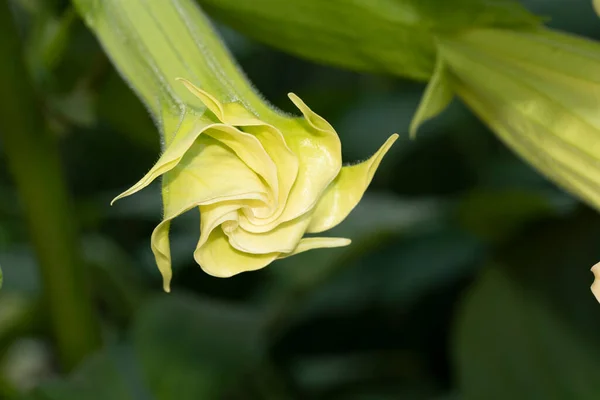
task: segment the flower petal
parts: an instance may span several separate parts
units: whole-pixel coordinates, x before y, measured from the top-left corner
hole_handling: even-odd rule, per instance
[[[382,159],[392,145],[397,139],[399,135],[395,134],[390,137],[370,159],[362,163],[351,166],[343,167],[339,175],[329,187],[317,205],[307,230],[308,233],[318,233],[329,229],[340,223],[352,210],[357,205],[371,181]]]
[[[303,236],[310,221],[310,214],[306,214],[298,218],[279,225],[270,231],[262,233],[254,233],[244,230],[241,226],[226,233],[232,246],[241,251],[259,254],[264,254],[276,252],[281,253],[288,253],[294,250]]]
[[[200,239],[197,245],[199,247],[203,245],[208,240],[210,233],[220,225],[228,221],[233,221],[237,222],[238,218],[238,210],[242,207],[242,203],[238,201],[229,201],[225,202],[221,202],[207,205],[201,205],[199,208],[201,217],[200,222]]]
[[[278,127],[285,132],[284,138],[289,150],[299,158],[298,173],[294,174],[295,169],[292,161],[287,164],[287,182],[291,181],[290,177],[296,176],[296,183],[292,185],[285,208],[276,219],[270,218],[255,219],[250,215],[242,216],[239,221],[248,231],[267,232],[281,223],[294,219],[312,209],[323,192],[339,172],[341,168],[341,145],[336,132],[326,120],[315,113],[299,98],[291,92],[288,96],[300,110],[305,118],[282,118],[278,122]],[[187,80],[179,78],[182,83],[194,94],[224,123],[244,127],[247,131],[257,133],[249,127],[260,126],[276,130],[278,129],[258,119],[240,104],[236,103],[223,104],[206,92],[197,87]]]
[[[591,270],[594,275],[594,281],[592,285],[591,284],[591,289],[598,302],[600,302],[600,263],[596,263],[591,269]]]
[[[261,200],[265,205],[261,208],[267,208],[266,203],[268,199],[268,189],[258,176],[230,149],[209,136],[200,136],[174,169],[164,175],[163,184],[163,198],[165,219],[170,219],[195,206],[215,203],[219,201],[234,200]]]
[[[299,159],[299,169],[295,184],[292,188],[286,208],[277,222],[282,223],[296,218],[312,209],[328,186],[339,173],[342,165],[341,158],[341,145],[338,135],[327,121],[315,113],[294,94],[289,94],[290,98],[303,114],[306,119],[294,119],[281,124],[281,128],[285,133],[286,142]]]
[[[129,189],[119,195],[111,201],[111,205],[116,201],[124,197],[134,194],[147,186],[158,177],[175,168],[182,158],[198,137],[206,128],[213,124],[212,121],[202,117],[186,115],[179,126],[179,132],[185,132],[181,135],[175,135],[172,141],[156,163],[148,173]]]
[[[242,252],[233,248],[230,244],[227,237],[220,227],[212,231],[207,241],[201,246],[197,247],[194,253],[194,258],[204,271],[212,276],[225,278],[233,276],[242,272],[257,270],[265,267],[278,257],[278,253],[264,254],[253,254]]]
[[[263,225],[271,223],[277,219],[284,211],[292,188],[297,178],[299,166],[298,158],[289,148],[281,132],[272,126],[264,125],[266,126],[259,126],[245,127],[244,130],[253,135],[259,140],[277,167],[277,178],[279,186],[278,201],[278,212],[267,218],[244,218],[244,222],[251,221],[246,226],[252,227],[256,225]]]
[[[280,259],[285,258],[291,256],[310,250],[320,248],[329,248],[342,247],[347,246],[351,244],[351,240],[346,238],[326,237],[313,237],[309,238],[305,238],[300,241],[297,247],[291,252],[286,254],[282,254],[277,258]]]
[[[240,217],[240,226],[250,232],[268,232],[278,225],[294,219],[312,210],[324,192],[341,170],[341,144],[336,132],[326,121],[311,110],[295,95],[290,94],[291,99],[304,115],[306,119],[298,118],[282,121],[277,126],[285,133],[284,137],[287,144],[293,153],[297,155],[299,163],[296,181],[292,187],[284,210],[280,217],[265,225],[261,225]]]
[[[275,204],[278,199],[279,188],[278,179],[278,167],[267,152],[259,140],[254,135],[240,131],[236,128],[224,125],[216,125],[205,131],[205,134],[210,136],[230,148],[244,163],[265,180],[272,190],[273,198]],[[267,214],[262,217],[267,217],[271,214]],[[277,204],[272,205],[276,208]]]
[[[301,111],[305,118],[313,128],[327,135],[331,135],[331,132],[335,133],[334,128],[322,117],[317,114],[308,107],[298,96],[293,93],[288,93],[288,96],[293,103]]]
[[[165,292],[170,292],[170,283],[172,276],[171,262],[170,243],[169,238],[170,220],[164,220],[153,231],[151,238],[151,247],[154,254],[157,266],[163,278],[163,288]]]
[[[206,106],[221,122],[234,126],[264,125],[265,123],[250,112],[241,104],[235,102],[229,103],[222,103],[207,92],[199,88],[189,81],[182,78],[175,79],[183,83],[189,91],[199,98]]]

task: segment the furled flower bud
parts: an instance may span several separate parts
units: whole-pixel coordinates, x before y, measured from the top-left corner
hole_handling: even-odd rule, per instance
[[[270,115],[269,122],[262,120],[238,102],[224,104],[186,80],[180,80],[210,111],[201,114],[188,110],[158,162],[138,183],[114,200],[130,195],[142,189],[162,175],[164,218],[152,234],[152,248],[164,280],[164,289],[168,292],[172,273],[168,230],[172,219],[197,206],[201,214],[200,237],[193,257],[208,274],[218,277],[229,277],[242,272],[263,268],[274,260],[317,248],[347,246],[350,239],[325,237],[302,237],[306,233],[317,233],[330,229],[342,221],[358,203],[371,180],[382,158],[398,136],[393,134],[370,159],[359,164],[342,167],[340,140],[330,124],[312,111],[294,93],[288,96],[305,117],[297,118]]]
[[[193,257],[207,273],[219,277],[229,277],[242,272],[260,269],[277,259],[313,249],[349,245],[350,239],[325,237],[303,237],[305,233],[317,233],[330,229],[342,221],[359,202],[383,157],[398,136],[393,134],[372,158],[355,165],[342,167],[340,141],[334,129],[322,118],[313,112],[295,95],[288,96],[305,117],[289,117],[274,109],[256,92],[195,2],[191,0],[152,1],[140,0],[73,0],[76,7],[100,41],[113,63],[151,112],[161,132],[164,152],[152,169],[136,184],[114,200],[131,195],[161,176],[164,210],[163,221],[155,228],[150,242],[167,292],[172,278],[169,233],[171,220],[196,206],[200,212],[200,238]],[[182,79],[177,76],[186,76],[195,83]]]

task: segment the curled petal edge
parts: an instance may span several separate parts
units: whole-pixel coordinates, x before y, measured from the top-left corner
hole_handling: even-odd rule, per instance
[[[343,247],[347,246],[351,244],[351,239],[346,238],[330,237],[311,237],[301,239],[297,246],[292,252],[280,254],[277,258],[280,259],[286,258],[304,252],[315,249],[322,248],[332,248]]]
[[[592,285],[591,286],[591,290],[598,302],[600,302],[600,262],[592,266],[591,270],[594,275],[594,281]]]
[[[390,136],[374,155],[366,161],[352,166],[343,167],[339,175],[330,185],[323,196],[318,203],[313,214],[311,221],[307,229],[306,233],[318,233],[332,228],[344,220],[349,213],[356,207],[370,183],[380,163],[385,155],[399,136],[396,134]]]

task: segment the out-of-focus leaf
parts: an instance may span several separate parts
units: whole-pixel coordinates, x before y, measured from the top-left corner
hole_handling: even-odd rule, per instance
[[[2,291],[22,293],[30,296],[34,296],[38,294],[40,290],[40,284],[36,261],[33,254],[32,249],[28,246],[13,246],[12,251],[0,253],[0,264],[3,268],[5,283]]]
[[[336,275],[308,294],[296,312],[296,318],[300,319],[322,315],[342,315],[347,311],[364,309],[370,304],[380,304],[396,309],[408,309],[419,299],[439,287],[444,286],[463,278],[477,266],[485,248],[481,243],[472,237],[456,230],[440,230],[403,239],[399,238],[376,251],[371,252],[365,257],[346,261]],[[308,268],[313,266],[307,263],[303,267]]]
[[[159,138],[155,133],[156,129],[148,111],[141,102],[120,78],[117,74],[113,72],[107,78],[99,90],[97,104],[99,117],[110,124],[113,128],[123,135],[127,137],[138,145],[153,151],[157,151],[159,147]]]
[[[133,334],[134,345],[147,384],[156,400],[179,400],[218,399],[218,395],[235,388],[239,382],[242,373],[249,372],[263,360],[264,345],[260,336],[262,317],[253,311],[207,300],[201,301],[191,296],[177,295],[162,295],[146,307],[135,324]]]
[[[51,71],[60,61],[67,48],[71,29],[73,23],[76,19],[76,14],[73,9],[69,8],[60,16],[55,16],[52,9],[43,5],[37,5],[38,11],[32,15],[32,25],[29,31],[26,49],[26,61],[34,80],[38,85],[52,78]]]
[[[79,87],[68,93],[55,96],[49,99],[49,105],[53,110],[55,114],[65,119],[70,123],[82,127],[91,127],[96,121],[96,117],[95,100],[92,93],[88,88]],[[60,121],[56,121],[57,127],[61,128]]]
[[[28,247],[24,247],[13,252],[0,254],[0,264],[4,270],[0,274],[0,279],[4,280],[0,296],[0,356],[8,349],[10,342],[20,335],[35,331],[43,317],[39,312],[40,299],[39,282],[35,261]]]
[[[362,2],[307,0],[288,0],[284,2],[273,0],[256,0],[245,3],[234,0],[200,0],[199,2],[209,13],[243,33],[277,48],[317,61],[362,71],[396,74],[426,81],[433,71],[435,60],[435,46],[431,30],[452,30],[468,28],[474,26],[525,26],[536,24],[538,20],[517,3],[509,0],[500,0],[493,3],[479,0],[461,0],[449,2],[442,2],[435,0],[405,0],[401,1],[385,0]]]
[[[107,314],[123,323],[130,321],[134,314],[139,308],[146,293],[143,287],[136,265],[127,252],[116,243],[108,238],[100,235],[87,235],[84,239],[82,244],[85,258],[91,269],[96,295],[107,308]]]
[[[378,242],[388,236],[421,229],[428,230],[442,217],[446,209],[446,205],[442,202],[431,199],[405,200],[392,195],[371,193],[367,193],[345,221],[327,233],[333,236],[348,237],[353,240],[353,245],[346,248],[307,252],[294,257],[278,261],[274,266],[273,273],[277,274],[280,282],[293,287],[311,286],[323,280],[327,280],[341,268],[350,259],[354,259],[377,246]]]
[[[600,397],[600,342],[597,335],[600,324],[598,317],[598,304],[589,289],[592,279],[589,269],[598,259],[598,242],[600,238],[600,216],[589,210],[580,210],[568,219],[556,218],[524,232],[501,249],[497,262],[484,273],[466,299],[458,322],[455,341],[455,360],[458,368],[460,385],[466,399],[546,398],[551,399],[594,399]]]
[[[429,399],[438,391],[424,371],[425,367],[416,353],[409,351],[373,351],[339,355],[326,355],[308,356],[295,360],[292,370],[296,380],[311,398],[339,400],[362,399],[399,399],[401,394],[411,399]],[[357,390],[358,384],[362,388]]]
[[[245,375],[252,375],[264,360],[264,344],[261,337],[261,327],[263,319],[260,314],[239,307],[197,298],[191,295],[160,295],[144,305],[134,322],[131,345],[125,344],[110,345],[104,350],[89,359],[70,377],[43,385],[30,400],[44,400],[199,400],[222,399],[227,393],[236,392]]]
[[[13,387],[21,392],[27,392],[53,376],[53,356],[50,347],[43,339],[29,337],[27,338],[20,338],[7,347],[0,362],[0,372]],[[13,395],[11,398],[17,397]]]
[[[563,196],[554,196],[540,191],[526,190],[483,190],[469,192],[460,200],[457,211],[457,216],[462,226],[479,237],[491,241],[500,241],[510,237],[525,225],[534,221],[538,221],[545,217],[561,214],[573,210],[574,203],[565,201]]]
[[[485,271],[466,299],[458,324],[456,336],[456,361],[458,369],[460,386],[465,400],[488,399],[492,400],[519,399],[597,399],[600,395],[600,354],[598,347],[589,343],[558,316],[535,292],[527,290],[514,282],[501,266],[495,266]]]
[[[64,380],[47,383],[25,399],[28,400],[108,400],[136,400],[145,398],[134,395],[132,388],[132,383],[127,381],[127,377],[122,374],[118,365],[119,359],[115,356],[115,352],[107,351],[96,354],[87,360],[68,378]],[[125,353],[125,348],[118,348],[120,352]]]
[[[567,31],[585,36],[598,38],[600,34],[600,26],[598,23],[598,18],[594,12],[591,0],[569,0],[568,3],[563,0],[521,0],[521,3],[528,9],[536,14],[545,16],[549,19],[547,25],[553,28]]]

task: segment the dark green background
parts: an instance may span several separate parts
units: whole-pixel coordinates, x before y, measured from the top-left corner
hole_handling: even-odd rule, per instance
[[[159,136],[143,106],[120,79],[90,33],[63,1],[22,0],[12,2],[23,40],[23,52],[49,125],[60,141],[70,189],[76,201],[71,213],[81,230],[81,241],[92,278],[95,309],[102,322],[105,347],[70,374],[62,374],[56,361],[36,268],[21,209],[0,148],[0,263],[4,272],[4,285],[0,293],[0,398],[42,400],[292,399],[363,400],[412,399],[600,399],[600,307],[590,292],[591,266],[600,260],[600,216],[542,178],[516,157],[458,102],[420,130],[417,140],[408,140],[408,125],[425,85],[383,76],[367,75],[316,65],[270,49],[219,25],[221,32],[246,73],[268,100],[285,111],[296,112],[286,96],[291,90],[334,125],[342,140],[344,160],[352,162],[369,157],[392,132],[402,135],[383,162],[361,204],[333,233],[353,238],[352,246],[342,249],[313,251],[278,262],[263,270],[225,279],[211,278],[193,263],[192,254],[199,233],[196,212],[175,221],[171,238],[175,274],[171,294],[165,294],[149,247],[150,233],[161,217],[160,195],[156,185],[110,208],[109,200],[143,176],[159,155]],[[600,39],[600,22],[588,0],[529,0],[522,2],[535,13],[552,16],[551,26]]]

